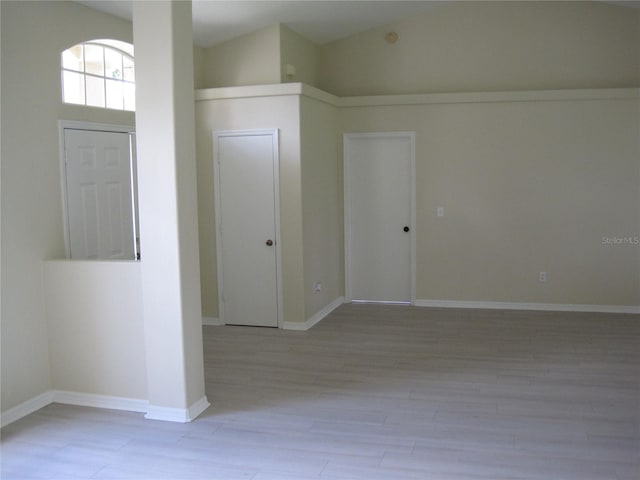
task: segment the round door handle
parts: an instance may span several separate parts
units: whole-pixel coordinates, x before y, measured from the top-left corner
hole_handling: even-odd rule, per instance
[[[272,246],[273,245],[273,241],[270,239],[269,238],[266,242],[267,247],[268,246]]]
[[[404,232],[409,232],[410,230],[411,229],[407,226],[406,225],[403,229]]]

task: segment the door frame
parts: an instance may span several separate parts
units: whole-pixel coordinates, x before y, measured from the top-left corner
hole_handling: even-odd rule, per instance
[[[274,210],[276,235],[275,242],[276,265],[277,315],[277,327],[282,329],[283,323],[282,267],[281,262],[282,255],[281,244],[280,213],[280,201],[279,174],[280,170],[279,137],[279,129],[251,129],[247,130],[220,130],[212,131],[213,145],[214,218],[216,245],[216,263],[218,290],[218,316],[221,324],[225,325],[223,302],[223,276],[221,259],[222,255],[221,208],[221,195],[219,169],[220,156],[219,151],[219,138],[226,137],[271,136],[273,157]]]
[[[139,252],[139,246],[137,240],[139,236],[138,227],[138,213],[136,209],[137,201],[137,184],[135,180],[137,176],[137,167],[133,153],[136,145],[131,143],[135,141],[135,126],[131,125],[117,124],[110,124],[82,121],[58,120],[58,125],[60,173],[63,225],[65,249],[65,255],[67,259],[71,258],[70,236],[68,212],[68,192],[66,168],[66,159],[65,130],[78,130],[121,133],[127,133],[130,137],[130,149],[132,196],[132,211],[134,234],[134,251],[137,259]]]
[[[416,298],[416,193],[415,139],[416,133],[412,131],[397,131],[393,132],[343,133],[343,158],[344,192],[344,218],[345,250],[345,301],[350,303],[353,299],[351,292],[350,252],[351,248],[350,205],[350,200],[352,193],[350,189],[350,177],[349,160],[351,152],[351,140],[368,139],[400,138],[409,140],[410,144],[410,213],[411,224],[410,235],[410,304],[415,306]],[[384,303],[396,303],[394,302],[380,302]]]

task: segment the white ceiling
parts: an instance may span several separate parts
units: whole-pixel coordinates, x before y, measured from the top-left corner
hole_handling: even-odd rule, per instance
[[[279,23],[283,24],[317,44],[320,45],[388,23],[394,20],[412,15],[440,5],[443,1],[425,0],[418,1],[386,0],[353,0],[349,1],[333,0],[319,0],[259,1],[243,0],[222,1],[214,0],[193,0],[193,19],[194,43],[201,47],[209,47],[248,33]],[[132,0],[81,0],[77,2],[128,20],[132,20]]]
[[[283,24],[315,43],[320,45],[386,24],[398,19],[423,12],[430,8],[435,8],[450,0],[410,0],[287,0],[283,1],[259,0],[193,0],[193,19],[194,43],[201,47],[209,47],[248,33],[279,23]],[[130,20],[132,19],[132,0],[76,0],[84,5]],[[603,0],[608,2],[628,7],[640,8],[640,1],[627,1]]]

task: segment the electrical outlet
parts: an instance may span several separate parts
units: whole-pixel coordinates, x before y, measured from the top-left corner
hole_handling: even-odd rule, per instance
[[[322,283],[320,282],[315,282],[313,286],[313,291],[314,293],[318,293],[321,292],[322,288]]]
[[[443,217],[444,215],[444,207],[437,207],[437,217]]]
[[[539,281],[540,283],[544,283],[547,282],[547,272],[539,272]]]

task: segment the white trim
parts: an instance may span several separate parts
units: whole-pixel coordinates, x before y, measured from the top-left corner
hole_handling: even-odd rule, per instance
[[[213,180],[214,194],[214,224],[216,240],[216,261],[217,289],[219,316],[219,321],[224,324],[226,323],[224,319],[224,310],[222,282],[222,245],[220,219],[221,217],[221,194],[218,180],[220,175],[219,172],[219,151],[218,132],[212,132],[213,152]]]
[[[305,84],[301,84],[301,95],[318,101],[323,102],[336,107],[340,106],[340,98],[334,95],[324,91],[312,86]]]
[[[53,392],[48,391],[30,399],[4,412],[0,416],[0,427],[4,427],[52,403],[53,401]]]
[[[215,317],[202,317],[202,324],[205,326],[221,326],[226,325],[219,318]]]
[[[68,391],[63,391],[55,390],[51,392],[53,396],[53,403],[57,403],[80,406],[137,412],[146,413],[149,405],[147,400],[113,396],[84,393]]]
[[[208,408],[210,404],[205,395],[186,409],[152,406],[147,400],[67,391],[50,390],[18,405],[1,414],[1,428],[53,403],[107,409],[145,413],[145,418],[151,419],[185,423],[192,421]]]
[[[281,224],[280,211],[280,162],[279,139],[279,129],[272,129],[272,141],[274,156],[274,168],[273,172],[274,192],[274,200],[275,228],[276,236],[275,240],[276,254],[276,268],[277,308],[277,318],[278,328],[282,328],[284,307],[283,298],[282,249]]]
[[[343,174],[344,190],[343,194],[344,202],[344,243],[345,277],[345,296],[346,302],[352,301],[351,288],[350,260],[351,238],[349,201],[351,194],[349,187],[350,182],[349,159],[350,140],[362,138],[409,138],[411,151],[410,166],[410,217],[411,221],[410,238],[410,303],[415,305],[416,297],[416,184],[416,131],[398,131],[395,132],[343,133]]]
[[[214,222],[216,233],[216,248],[218,291],[219,320],[222,324],[226,324],[224,315],[222,264],[222,243],[220,223],[221,213],[220,208],[221,204],[219,178],[219,137],[257,136],[271,136],[273,156],[274,212],[275,220],[276,274],[277,304],[277,326],[282,329],[283,321],[283,310],[282,263],[280,216],[280,195],[279,178],[280,172],[279,137],[279,129],[253,129],[251,130],[221,130],[212,132],[213,141],[214,193],[214,211],[215,215]]]
[[[211,406],[211,404],[205,395],[191,405],[187,410],[187,417],[189,422],[194,420],[206,410]]]
[[[195,90],[195,100],[199,101],[276,96],[301,95],[315,99],[340,108],[359,107],[413,105],[512,102],[552,101],[586,100],[640,98],[640,88],[573,89],[553,90],[534,90],[512,91],[413,94],[367,96],[355,96],[339,97],[303,83],[277,84],[203,89]]]
[[[162,407],[161,406],[149,405],[145,418],[152,420],[158,420],[182,423],[187,423],[192,421],[196,418],[210,406],[210,404],[205,396],[204,396],[189,407],[185,409],[184,408]]]
[[[415,306],[422,307],[455,308],[490,309],[511,310],[550,311],[588,312],[599,313],[609,313],[640,314],[640,306],[576,304],[533,303],[494,302],[486,301],[460,301],[438,300],[420,299],[415,302]]]
[[[302,92],[302,83],[285,83],[283,84],[272,84],[245,86],[229,87],[200,89],[195,91],[195,101],[217,100],[243,98],[283,96],[290,95],[300,95]]]
[[[411,154],[410,165],[411,173],[410,190],[410,202],[411,228],[410,232],[411,277],[411,285],[410,300],[412,305],[415,305],[416,297],[417,253],[417,246],[416,233],[417,229],[416,208],[416,131],[408,132],[410,139]]]
[[[351,300],[350,303],[358,305],[359,304],[389,305],[402,305],[406,306],[413,305],[412,302],[404,301],[385,301],[365,300]]]
[[[634,88],[615,88],[613,89],[593,89],[514,91],[481,92],[445,93],[406,95],[391,95],[348,97],[339,98],[338,107],[398,106],[405,105],[450,104],[475,103],[520,102],[555,101],[639,98],[640,96],[640,89]]]
[[[296,96],[300,95],[326,103],[335,106],[339,106],[340,98],[334,95],[309,85],[301,83],[287,83],[283,84],[277,84],[231,87],[215,88],[195,90],[195,101],[199,101],[265,97],[288,96]]]
[[[304,322],[283,322],[282,328],[287,330],[302,331],[308,330],[321,321],[333,311],[345,302],[345,298],[342,296],[337,298]]]
[[[63,226],[65,247],[65,255],[67,259],[71,259],[67,198],[66,163],[65,130],[80,130],[124,133],[135,134],[135,126],[130,125],[97,123],[93,122],[64,120],[58,120],[59,153],[60,169],[60,180],[62,199]],[[135,225],[136,224],[137,212],[133,211],[134,233],[134,238],[137,233]],[[137,195],[137,191],[132,188],[132,202]],[[136,168],[134,164],[135,160],[132,156],[131,161],[132,168]],[[134,245],[136,253],[138,247]]]
[[[131,133],[135,132],[135,126],[131,125],[115,124],[101,123],[80,121],[64,120],[59,120],[58,123],[59,130],[70,129],[78,130],[99,131],[122,133]]]
[[[49,390],[10,409],[1,415],[1,426],[3,427],[20,419],[52,403],[118,410],[122,410],[145,413],[148,409],[148,401],[141,399],[134,399],[122,397],[55,390]]]

